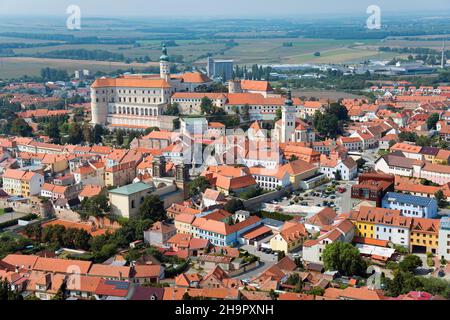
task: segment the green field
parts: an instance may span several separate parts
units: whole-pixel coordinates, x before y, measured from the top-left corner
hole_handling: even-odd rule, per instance
[[[379,53],[375,47],[380,43],[376,41],[333,40],[325,39],[241,39],[235,41],[239,44],[228,50],[223,42],[213,40],[209,41],[203,40],[186,40],[176,41],[177,46],[168,48],[169,54],[182,56],[185,63],[204,66],[208,53],[217,58],[234,59],[236,63],[241,65],[264,64],[334,63],[350,63],[363,61],[369,59],[391,59],[400,54],[390,53]],[[0,78],[16,78],[24,75],[37,76],[42,68],[49,67],[67,70],[71,74],[77,69],[85,68],[94,73],[98,71],[109,72],[119,69],[126,69],[132,67],[138,69],[150,66],[158,66],[157,62],[160,55],[160,41],[143,41],[138,48],[131,45],[99,45],[89,44],[81,45],[57,44],[53,46],[14,49],[15,53],[24,57],[12,57],[0,58]],[[71,49],[104,50],[116,53],[120,53],[129,58],[148,56],[154,63],[141,64],[137,63],[128,64],[116,62],[52,59],[34,58],[29,56],[36,54],[59,50],[73,50]],[[283,47],[284,42],[293,42],[293,47]],[[315,57],[314,52],[321,52],[321,57]]]
[[[437,35],[406,37],[392,37],[367,39],[355,30],[360,22],[348,21],[344,24],[339,20],[322,21],[317,24],[309,22],[242,20],[165,20],[161,21],[145,19],[84,19],[82,29],[75,32],[66,29],[64,19],[35,19],[19,20],[10,18],[0,21],[0,54],[2,45],[24,44],[29,45],[45,44],[45,46],[12,49],[15,56],[0,59],[0,78],[4,79],[39,75],[41,68],[48,67],[64,69],[71,73],[76,69],[87,68],[93,73],[100,71],[108,72],[132,67],[138,69],[153,65],[157,65],[163,41],[174,41],[177,45],[168,47],[170,55],[181,58],[187,66],[205,67],[206,56],[234,60],[238,65],[269,64],[340,63],[357,63],[372,59],[390,60],[395,57],[403,58],[407,56],[392,52],[378,52],[380,46],[399,47],[418,47],[440,49],[442,44]],[[122,55],[127,59],[134,60],[138,58],[149,57],[155,64],[144,65],[140,64],[113,63],[98,61],[49,59],[32,58],[53,51],[78,50],[103,50]],[[425,25],[429,24],[427,33],[445,27],[440,20],[434,22],[426,21]],[[394,19],[390,28],[395,31],[405,25]],[[238,46],[226,46],[232,39]],[[308,32],[318,36],[308,38]],[[82,38],[96,38],[92,41],[86,41]],[[333,32],[336,39],[328,39]],[[344,40],[339,40],[339,35],[345,35]],[[416,27],[408,26],[406,31]],[[320,52],[320,56],[316,56],[315,52]],[[4,56],[12,55],[9,51]],[[292,47],[285,44],[292,43]]]
[[[133,68],[138,71],[145,68],[158,65],[154,63],[148,63],[144,64],[138,63],[133,63],[129,64],[116,62],[96,61],[77,60],[55,59],[30,58],[26,57],[14,57],[8,58],[0,58],[0,79],[4,79],[19,78],[25,75],[30,76],[39,76],[41,69],[48,67],[65,70],[67,70],[70,75],[76,70],[83,69],[89,69],[94,75],[97,71],[110,72],[120,69],[124,70],[126,69]]]

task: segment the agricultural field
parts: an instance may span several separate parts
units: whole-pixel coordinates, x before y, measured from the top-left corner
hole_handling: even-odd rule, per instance
[[[342,40],[335,33],[335,39],[328,38],[333,30],[327,24],[319,26],[311,22],[297,22],[276,20],[264,22],[264,27],[261,31],[261,21],[254,20],[182,21],[167,21],[111,19],[87,19],[83,20],[82,29],[75,32],[65,29],[65,20],[30,20],[25,24],[14,19],[0,21],[0,63],[0,78],[15,78],[25,76],[38,76],[42,67],[63,69],[72,74],[75,69],[88,68],[93,73],[100,71],[105,72],[131,68],[138,69],[156,65],[161,53],[161,42],[170,41],[169,54],[178,62],[182,62],[188,66],[204,68],[207,56],[235,60],[236,64],[249,66],[255,64],[294,64],[315,63],[344,64],[357,63],[371,59],[388,60],[395,58],[406,58],[408,54],[401,54],[394,52],[379,52],[378,47],[388,47],[399,48],[403,47],[441,49],[443,35],[411,36],[388,36],[378,38],[368,34],[367,38],[361,36],[364,30],[359,29],[359,21],[351,21],[342,27]],[[115,55],[115,62],[103,61],[77,60],[72,57],[48,56],[50,52],[81,49],[89,51],[102,50]],[[149,58],[153,63],[126,63],[126,60],[144,59]],[[7,51],[2,54],[2,44]]]
[[[0,79],[4,79],[19,78],[25,75],[32,77],[33,76],[39,76],[41,69],[48,67],[65,70],[70,74],[79,69],[89,69],[94,75],[97,71],[110,72],[120,69],[125,69],[134,68],[138,71],[141,69],[157,65],[154,63],[132,63],[128,64],[120,62],[94,61],[78,60],[56,59],[33,58],[27,57],[7,57],[5,58],[0,58]]]
[[[212,54],[215,58],[234,59],[238,65],[266,64],[277,64],[284,63],[288,64],[313,63],[354,63],[370,59],[383,59],[387,60],[400,55],[395,53],[378,52],[376,48],[377,42],[371,41],[364,43],[347,40],[313,39],[240,39],[235,41],[238,45],[230,49],[221,42],[214,40],[186,40],[176,41],[177,46],[168,48],[171,55],[183,56],[183,61],[188,64],[204,66],[207,55]],[[161,41],[141,41],[138,46],[131,45],[97,44],[63,44],[57,43],[53,46],[13,49],[21,57],[10,57],[0,58],[0,78],[13,78],[25,75],[32,76],[38,76],[41,68],[48,67],[66,70],[70,73],[77,69],[88,68],[94,73],[98,71],[109,72],[120,69],[134,68],[138,69],[156,65],[161,52]],[[40,58],[31,57],[36,54],[44,54],[48,52],[62,50],[78,50],[76,49],[95,50],[103,50],[120,54],[132,59],[147,56],[153,61],[145,64],[135,63],[75,60]],[[293,42],[293,47],[283,47],[285,42]],[[318,57],[314,56],[315,51],[322,54]]]

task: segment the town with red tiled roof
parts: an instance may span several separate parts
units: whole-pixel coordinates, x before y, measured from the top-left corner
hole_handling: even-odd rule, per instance
[[[83,33],[43,35],[44,26],[33,29],[33,42],[25,31],[9,32],[21,23],[5,23],[4,42],[0,54],[0,300],[230,300],[244,303],[282,301],[362,300],[386,301],[450,299],[450,104],[449,50],[445,51],[447,21],[434,16],[398,24],[384,19],[379,33],[348,19],[343,25],[307,23],[276,19],[191,21],[185,25],[172,16],[170,31],[159,19],[135,23],[132,18],[111,22],[105,18],[100,27],[94,17],[83,23]],[[25,63],[28,58],[44,66],[40,74],[8,79],[11,61]],[[137,1],[131,1],[121,8],[125,14]],[[233,5],[225,3],[217,12]],[[143,13],[148,5],[137,6]]]

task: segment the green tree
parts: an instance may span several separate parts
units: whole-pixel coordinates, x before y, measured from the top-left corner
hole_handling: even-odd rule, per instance
[[[81,209],[79,213],[84,218],[88,218],[89,216],[100,217],[105,215],[110,212],[109,200],[107,196],[103,194],[88,198],[84,198],[81,204]]]
[[[245,208],[243,203],[242,200],[234,198],[233,198],[225,204],[224,209],[229,212],[233,214],[240,210],[244,210]]]
[[[348,111],[346,107],[340,103],[331,103],[327,109],[326,108],[326,113],[332,114],[336,116],[338,120],[343,121],[348,121],[349,119]]]
[[[272,288],[269,293],[269,295],[272,300],[276,300],[278,297],[278,295]]]
[[[6,279],[4,280],[0,278],[0,301],[23,300],[23,298],[20,294],[13,290],[12,290],[11,286],[7,280]]]
[[[25,137],[31,137],[32,135],[33,130],[24,119],[21,118],[17,118],[13,120],[11,128],[11,133],[18,136]]]
[[[180,113],[179,108],[179,104],[175,102],[176,103],[170,103],[167,107],[165,111],[165,115],[174,116],[178,116]]]
[[[77,144],[81,143],[83,138],[82,131],[82,130],[79,124],[75,122],[69,125],[68,136],[68,143],[76,145]]]
[[[404,272],[410,272],[410,273],[414,272],[415,269],[422,266],[422,260],[418,256],[410,254],[410,255],[405,256],[403,260],[399,263],[399,270],[403,271]]]
[[[441,208],[445,208],[447,205],[446,199],[442,190],[438,190],[434,195],[439,207]]]
[[[334,270],[338,271],[342,274],[347,276],[360,275],[364,275],[366,270],[366,263],[361,257],[358,249],[349,243],[337,241],[327,245],[322,255],[324,265],[327,270]]]
[[[206,189],[211,187],[211,186],[208,180],[204,177],[200,176],[190,182],[188,188],[188,192],[190,197],[194,196],[199,195],[205,191]]]
[[[124,142],[124,134],[123,130],[117,130],[115,135],[116,143],[117,146],[122,146]]]
[[[164,203],[158,196],[154,195],[148,195],[144,200],[142,204],[139,209],[139,217],[142,219],[148,219],[154,222],[157,221],[163,221],[166,217],[166,212],[164,207]]]
[[[434,130],[436,129],[436,125],[439,120],[439,114],[435,113],[433,113],[427,120],[427,124],[428,130],[434,129]]]
[[[335,174],[335,180],[340,181],[342,180],[342,176],[340,170],[337,170]]]
[[[212,100],[205,96],[205,97],[202,98],[200,107],[201,109],[202,114],[209,115],[213,113],[214,106]]]
[[[325,137],[334,138],[338,135],[342,133],[342,122],[340,122],[338,118],[335,114],[329,113],[322,113],[318,111],[315,114],[313,122],[314,126],[321,136]]]
[[[54,121],[52,121],[48,123],[48,124],[45,128],[45,132],[53,142],[54,143],[60,143],[61,139],[60,135],[60,131],[59,127],[58,122]]]
[[[276,110],[276,113],[275,122],[281,119],[282,117],[282,109],[280,108]]]
[[[102,137],[104,133],[104,130],[102,126],[97,124],[96,124],[93,129],[93,140],[94,144],[100,144],[98,143],[102,142]]]
[[[433,143],[431,138],[423,135],[419,136],[417,136],[416,141],[415,140],[416,145],[424,147],[425,146],[431,146],[432,144]]]
[[[249,112],[250,108],[249,104],[245,104],[242,109],[242,117],[244,121],[250,121],[250,114]]]
[[[144,131],[145,136],[146,135],[147,135],[154,131],[159,131],[161,130],[157,127],[150,127],[148,128]]]
[[[412,142],[416,142],[417,138],[417,134],[413,132],[402,132],[397,136],[399,136],[399,140],[402,142],[405,141]]]
[[[91,144],[94,143],[94,139],[92,127],[88,124],[86,123],[83,125],[82,132],[84,142]]]
[[[321,287],[315,287],[309,291],[308,294],[315,296],[323,296],[325,292],[325,290]]]

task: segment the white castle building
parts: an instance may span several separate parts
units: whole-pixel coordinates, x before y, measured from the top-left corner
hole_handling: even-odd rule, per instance
[[[163,45],[163,53],[160,59],[160,75],[144,75],[140,74],[128,75],[123,75],[116,78],[99,78],[91,85],[91,101],[92,123],[101,125],[113,129],[144,130],[150,127],[158,127],[162,130],[173,130],[176,117],[164,115],[164,110],[170,102],[171,96],[176,92],[194,91],[199,86],[208,86],[213,82],[203,74],[196,72],[192,72],[171,76],[169,58],[166,47]]]

